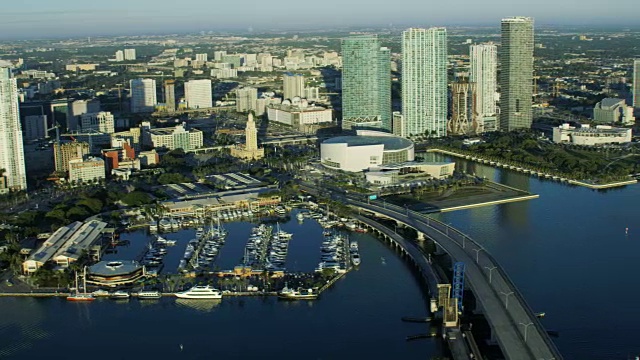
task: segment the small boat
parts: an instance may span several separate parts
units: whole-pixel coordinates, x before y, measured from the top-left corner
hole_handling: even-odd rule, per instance
[[[305,217],[303,213],[299,212],[300,213],[297,213],[296,217],[298,221],[304,221],[304,219]]]
[[[358,253],[356,252],[351,254],[351,261],[354,266],[359,266],[361,262],[361,259]]]
[[[105,297],[109,295],[109,292],[105,290],[97,290],[90,293],[95,297]]]
[[[350,244],[350,249],[352,252],[357,251],[358,251],[358,243],[356,241],[352,241]]]
[[[219,290],[212,287],[212,286],[207,285],[205,286],[195,286],[185,291],[175,293],[176,297],[180,298],[189,299],[222,299],[222,292]]]
[[[112,293],[108,296],[112,299],[128,299],[130,298],[130,294],[128,292],[122,291],[116,291]]]
[[[278,294],[278,298],[286,300],[310,300],[317,299],[318,294],[313,291],[313,289],[300,289],[294,290],[296,289],[288,288],[285,284],[285,286]]]
[[[158,291],[140,291],[139,293],[138,291],[137,297],[140,299],[157,299],[161,298],[162,294]]]

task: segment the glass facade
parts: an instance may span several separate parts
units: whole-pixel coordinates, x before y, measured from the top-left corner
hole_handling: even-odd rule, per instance
[[[342,103],[343,121],[351,119],[362,119],[379,120],[384,130],[391,131],[391,95],[390,50],[386,48],[381,48],[377,36],[373,35],[366,36],[356,36],[343,39],[342,44],[343,68],[342,77]]]
[[[447,102],[448,98],[447,53],[447,34],[445,28],[434,28],[426,29],[412,28],[403,32],[402,39],[403,64],[402,77],[402,109],[404,125],[403,136],[420,135],[424,134],[434,137],[446,136],[447,117],[448,107]]]
[[[481,44],[470,46],[470,82],[475,83],[476,117],[478,124],[476,131],[480,133],[487,131],[495,131],[495,121],[497,114],[497,104],[496,100],[497,86],[497,46],[494,44]]]
[[[501,96],[500,101],[500,130],[507,131],[522,128],[530,128],[532,121],[533,73],[534,24],[533,19],[526,17],[515,17],[502,20],[501,37],[500,64],[501,68],[500,79]]]
[[[4,170],[3,178],[1,182],[4,186],[0,188],[0,192],[6,192],[9,190],[26,190],[27,186],[22,131],[19,117],[18,96],[16,79],[12,75],[10,68],[6,67],[0,67],[0,169]]]
[[[633,87],[632,91],[633,97],[632,106],[636,108],[640,108],[640,59],[634,59],[633,76]]]

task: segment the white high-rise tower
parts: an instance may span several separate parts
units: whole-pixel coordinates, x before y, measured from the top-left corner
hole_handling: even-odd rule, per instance
[[[154,79],[132,79],[130,82],[131,110],[132,113],[136,113],[153,112],[157,103],[156,82]]]
[[[470,50],[470,82],[475,83],[476,123],[474,126],[476,133],[488,132],[497,130],[497,46],[491,42],[487,44],[471,45]]]
[[[640,109],[640,59],[634,59],[633,73],[632,96],[633,96],[632,105],[635,109]]]
[[[211,80],[207,79],[202,79],[198,80],[192,80],[185,83],[185,95],[187,106],[191,109],[205,108],[209,108],[213,107],[212,86]]]
[[[402,109],[404,124],[403,136],[420,135],[426,134],[431,137],[439,137],[446,136],[448,106],[447,65],[447,34],[445,28],[433,28],[427,29],[411,28],[403,32],[402,48],[403,54],[402,87]]]
[[[13,77],[10,68],[11,64],[4,61],[0,60],[0,169],[4,172],[0,178],[0,192],[7,192],[11,190],[18,191],[27,189],[27,185],[24,155],[22,131],[19,116],[17,82]]]

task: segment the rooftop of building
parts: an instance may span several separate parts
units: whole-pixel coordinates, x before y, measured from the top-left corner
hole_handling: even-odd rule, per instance
[[[61,255],[76,259],[80,256],[81,252],[93,243],[101,234],[108,224],[95,220],[86,223],[76,222],[60,228],[53,233],[43,244],[38,250],[27,259],[43,263],[47,262],[55,255]]]
[[[346,143],[350,147],[380,145],[384,145],[384,150],[390,151],[407,149],[413,146],[413,142],[404,138],[393,136],[373,136],[368,135],[364,136],[341,136],[329,139],[323,142],[323,144],[339,144]]]
[[[625,101],[624,99],[614,98],[606,98],[602,99],[600,103],[599,103],[601,107],[613,107],[621,103],[621,102],[624,103]]]
[[[129,260],[114,260],[110,261],[101,261],[90,267],[88,269],[90,275],[105,276],[103,277],[120,276],[130,274],[135,272],[141,269],[141,265],[137,261]]]
[[[177,127],[183,127],[180,125],[174,127],[158,128],[149,129],[149,132],[153,135],[169,135],[173,134]],[[201,130],[195,129],[191,128],[193,129],[185,129],[190,133],[196,133],[201,132]]]

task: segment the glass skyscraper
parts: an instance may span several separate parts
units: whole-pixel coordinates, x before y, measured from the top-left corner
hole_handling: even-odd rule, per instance
[[[374,34],[344,38],[341,43],[343,60],[342,81],[342,111],[343,129],[347,123],[356,125],[360,123],[369,125],[374,124],[384,130],[391,131],[391,82],[390,49],[380,47],[379,39]]]
[[[502,19],[501,34],[500,66],[501,70],[499,78],[501,95],[500,100],[500,130],[507,131],[522,128],[530,128],[532,121],[533,74],[534,24],[533,19],[528,17],[515,17]]]
[[[3,172],[3,176],[0,179],[0,193],[10,191],[26,190],[27,186],[22,131],[19,116],[17,83],[11,72],[10,64],[0,60],[0,168]]]
[[[447,63],[447,34],[445,28],[434,28],[426,29],[412,28],[403,32],[402,41],[403,62],[402,73],[402,109],[404,124],[403,136],[425,134],[431,137],[439,137],[446,136],[448,88]]]

